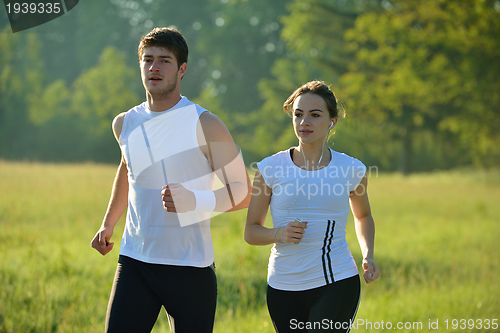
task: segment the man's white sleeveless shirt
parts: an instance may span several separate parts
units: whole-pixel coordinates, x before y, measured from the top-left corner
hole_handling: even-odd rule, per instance
[[[274,228],[282,227],[296,218],[309,223],[303,238],[299,244],[276,243],[272,249],[268,269],[268,284],[275,289],[297,291],[317,288],[358,274],[357,267],[346,241],[346,226],[350,209],[349,200],[350,192],[357,188],[366,171],[364,164],[358,160],[347,155],[330,150],[332,158],[327,167],[313,171],[302,170],[293,163],[289,149],[268,157],[256,164],[268,187],[272,189],[270,208]]]
[[[213,247],[210,229],[210,212],[171,213],[164,210],[161,193],[163,185],[179,183],[189,190],[214,190],[215,176],[206,158],[200,150],[198,142],[202,145],[206,144],[199,122],[200,115],[207,111],[183,97],[172,109],[161,112],[154,112],[148,109],[146,101],[131,109],[126,113],[119,141],[121,149],[127,163],[129,188],[128,197],[128,209],[125,228],[121,243],[120,254],[148,263],[203,267],[211,265],[214,260]],[[202,137],[198,138],[196,129]]]

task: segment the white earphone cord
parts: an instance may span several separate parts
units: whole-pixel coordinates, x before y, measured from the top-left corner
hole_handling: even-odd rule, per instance
[[[291,208],[287,209],[287,213],[280,223],[277,228],[282,228],[284,227],[283,224],[288,218],[290,215],[291,211],[295,206],[295,204],[298,198],[298,191],[297,194]],[[329,131],[328,131],[326,135],[325,136],[322,147],[322,153],[317,165],[317,167],[310,171],[313,171],[319,167],[323,157],[324,153],[325,142],[327,137],[329,133]],[[306,171],[307,172],[307,161],[305,157],[304,150],[305,149],[301,149],[301,152],[303,156],[304,160],[304,167]],[[305,209],[301,219],[295,219],[301,222],[302,222],[305,215],[308,209],[307,205],[305,205]],[[304,178],[302,186],[304,186],[307,177],[308,177],[309,173],[305,173],[307,174]],[[332,120],[332,123],[329,128],[329,130],[333,127],[334,124]],[[282,233],[283,233],[283,229],[282,229]]]

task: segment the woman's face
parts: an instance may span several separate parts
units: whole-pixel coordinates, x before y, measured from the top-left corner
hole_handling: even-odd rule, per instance
[[[337,118],[330,118],[326,103],[322,97],[313,93],[305,93],[296,98],[293,105],[293,122],[295,134],[300,141],[305,144],[310,144],[319,141],[322,143],[329,131],[329,127],[333,124],[332,129],[337,122]]]

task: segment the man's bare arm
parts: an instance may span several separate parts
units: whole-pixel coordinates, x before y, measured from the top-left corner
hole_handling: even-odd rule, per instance
[[[212,168],[224,186],[224,187],[215,191],[216,201],[215,211],[220,212],[234,211],[248,207],[251,196],[251,183],[242,158],[229,132],[226,127],[218,117],[208,112],[204,112],[200,117],[201,130],[205,140],[206,145],[200,144],[200,148],[206,157]],[[200,131],[198,130],[199,143],[202,143],[200,139]]]
[[[103,255],[107,254],[112,250],[114,243],[110,242],[116,224],[126,209],[128,204],[128,186],[127,165],[123,155],[115,177],[112,189],[110,200],[101,226],[91,242],[91,246]],[[113,122],[113,130],[116,140],[119,141],[125,113],[122,113],[115,118]]]

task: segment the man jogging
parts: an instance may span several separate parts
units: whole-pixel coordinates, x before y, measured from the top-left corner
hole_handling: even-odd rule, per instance
[[[110,201],[101,227],[91,242],[92,247],[105,256],[115,246],[111,239],[116,223],[127,208],[126,224],[120,248],[120,255],[106,315],[106,332],[151,332],[162,306],[166,309],[172,332],[212,332],[216,305],[216,278],[213,268],[214,258],[210,227],[210,212],[222,212],[246,208],[250,198],[250,183],[242,160],[229,132],[219,118],[180,95],[180,85],[187,68],[188,46],[180,32],[171,28],[156,28],[142,38],[138,49],[142,80],[146,93],[147,101],[117,116],[113,122],[113,131],[121,149],[122,157],[113,185]],[[216,174],[224,186],[214,191]]]

